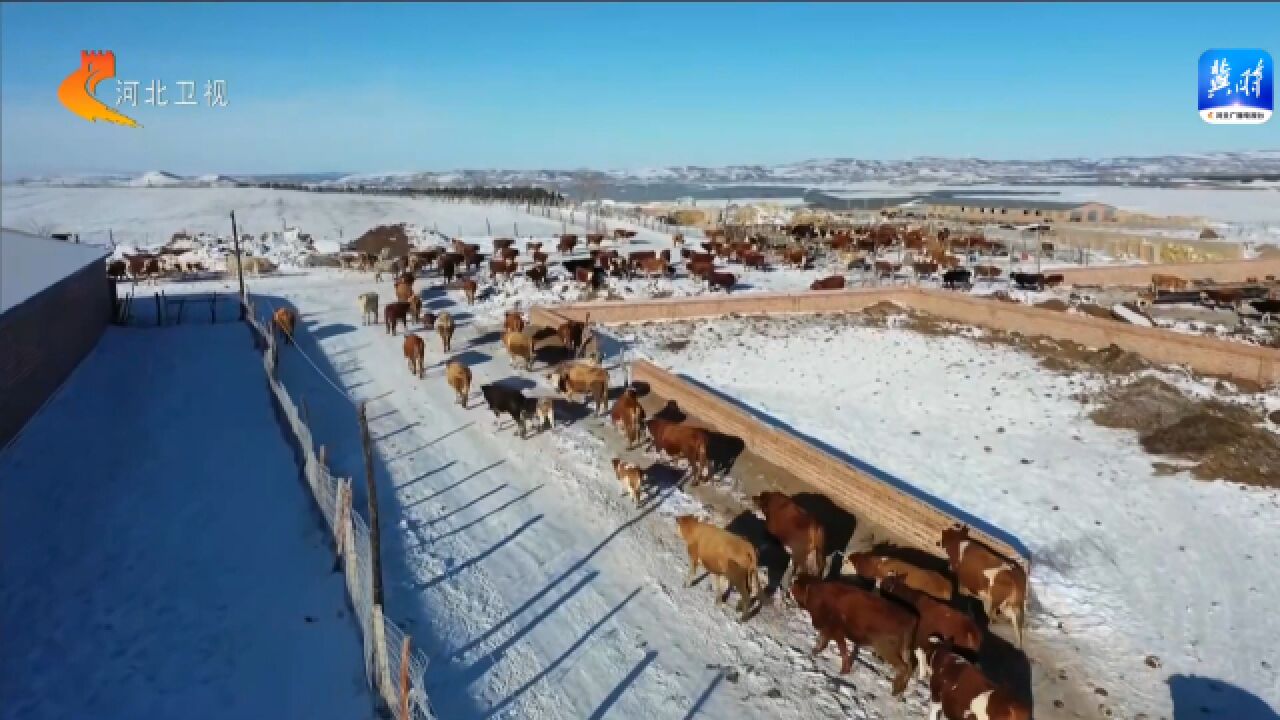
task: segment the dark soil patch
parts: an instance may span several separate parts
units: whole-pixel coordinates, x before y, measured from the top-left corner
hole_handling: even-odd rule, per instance
[[[1114,320],[1111,310],[1092,303],[1081,303],[1075,307],[1080,312],[1086,315],[1102,319]]]
[[[1059,312],[1065,312],[1068,307],[1067,303],[1057,298],[1053,298],[1033,305],[1038,308]]]
[[[1214,400],[1200,401],[1190,399],[1168,384],[1154,378],[1147,377],[1106,394],[1103,405],[1090,415],[1101,426],[1137,430],[1143,448],[1149,453],[1174,457],[1195,463],[1188,468],[1195,477],[1206,480],[1220,479],[1262,487],[1280,487],[1280,437],[1255,425],[1263,418],[1248,409]],[[1154,462],[1158,475],[1173,474],[1181,468],[1166,462]]]

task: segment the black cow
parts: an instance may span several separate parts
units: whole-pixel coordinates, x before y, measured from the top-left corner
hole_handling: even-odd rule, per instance
[[[971,283],[971,270],[960,268],[955,268],[944,272],[942,278],[944,287],[950,289],[957,289],[961,287],[968,287]]]
[[[482,393],[489,407],[496,419],[500,421],[501,414],[506,413],[512,417],[519,429],[519,435],[523,440],[526,436],[525,420],[533,414],[534,407],[524,395],[521,390],[497,384],[486,384],[481,387]]]
[[[1010,278],[1019,289],[1043,291],[1045,287],[1045,276],[1041,273],[1024,273],[1019,272],[1011,274]]]
[[[596,267],[596,259],[589,257],[563,261],[562,264],[568,272],[570,276],[574,276],[578,268],[585,268],[592,269]]]

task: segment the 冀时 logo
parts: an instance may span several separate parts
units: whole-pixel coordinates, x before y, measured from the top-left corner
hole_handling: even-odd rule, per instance
[[[1274,65],[1270,53],[1260,49],[1209,49],[1200,56],[1198,66],[1198,113],[1204,121],[1211,124],[1261,124],[1269,120],[1273,112]]]
[[[116,63],[114,53],[109,51],[82,51],[80,66],[77,70],[68,75],[58,88],[58,98],[68,110],[86,120],[93,122],[103,120],[131,127],[140,127],[135,120],[110,108],[95,96],[96,89],[103,80],[114,78],[116,73]]]

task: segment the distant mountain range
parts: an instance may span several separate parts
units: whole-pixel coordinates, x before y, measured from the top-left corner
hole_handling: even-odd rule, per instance
[[[720,167],[680,166],[633,170],[470,170],[352,174],[330,173],[186,177],[156,170],[139,175],[90,175],[20,179],[14,184],[41,186],[200,187],[230,186],[243,183],[280,182],[330,186],[419,187],[438,185],[536,185],[554,187],[574,195],[609,195],[609,189],[653,185],[708,187],[741,185],[823,187],[869,182],[896,184],[930,183],[956,185],[987,183],[1018,184],[1072,183],[1097,184],[1280,179],[1280,150],[1086,159],[1017,161],[924,157],[900,161],[863,160],[847,158],[813,160],[775,165],[737,165]]]

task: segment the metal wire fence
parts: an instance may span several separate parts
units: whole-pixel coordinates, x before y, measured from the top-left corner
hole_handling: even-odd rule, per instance
[[[278,347],[271,326],[258,319],[251,304],[246,304],[246,320],[254,334],[256,344],[264,350],[264,365],[269,386],[303,454],[306,481],[334,539],[337,557],[345,576],[349,599],[354,610],[362,638],[367,682],[397,720],[432,720],[436,718],[426,694],[423,680],[427,662],[425,654],[406,645],[407,635],[373,603],[370,532],[367,523],[351,506],[350,480],[332,475],[316,448],[310,428],[276,373]]]

